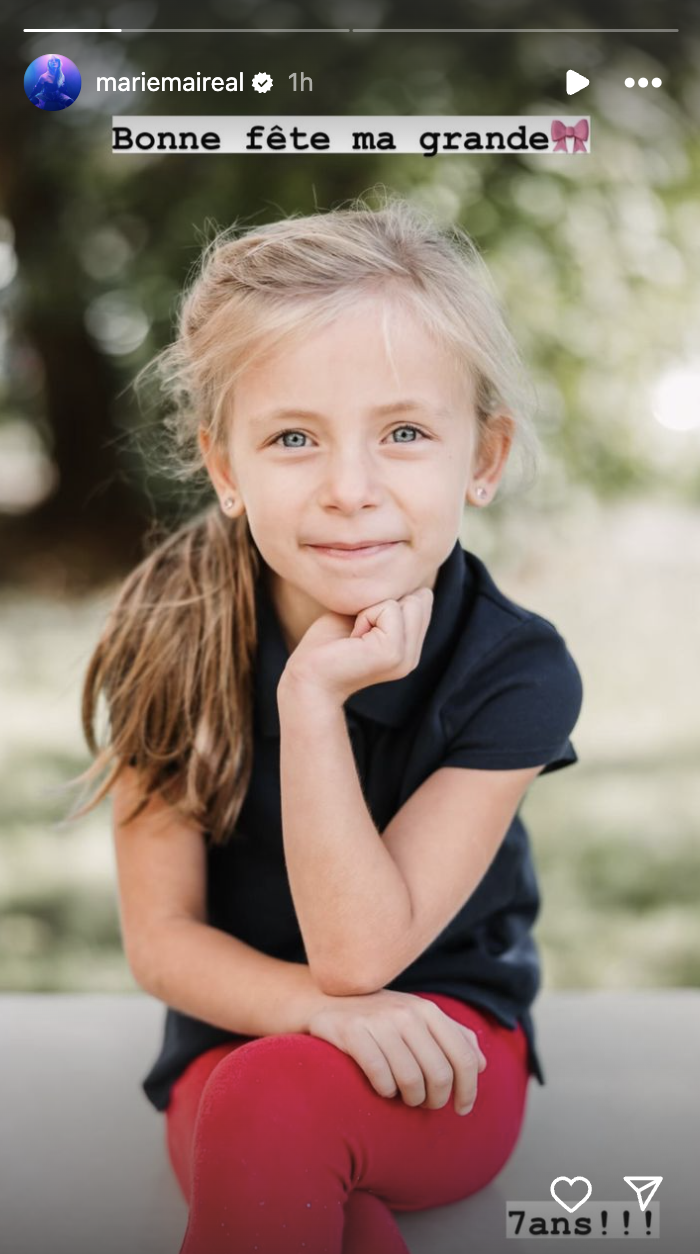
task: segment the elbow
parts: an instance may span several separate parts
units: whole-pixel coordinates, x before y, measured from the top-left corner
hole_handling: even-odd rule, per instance
[[[315,982],[320,991],[330,996],[359,996],[368,995],[381,990],[410,964],[405,960],[406,952],[404,948],[400,953],[395,953],[388,945],[380,946],[375,945],[370,952],[366,949],[352,956],[346,949],[341,956],[320,952],[307,958]],[[382,962],[378,962],[378,951],[383,949]]]
[[[133,979],[138,987],[143,991],[153,996],[153,983],[151,971],[140,962],[136,962],[127,955],[127,962]]]
[[[159,982],[157,974],[158,970],[152,945],[123,945],[125,957],[133,978],[135,982],[141,990],[160,1000]]]
[[[346,970],[338,964],[334,966],[326,962],[311,968],[316,983],[321,992],[329,996],[343,997],[368,995],[382,989],[385,985],[385,981],[369,968],[364,968],[360,965],[354,970]]]
[[[344,977],[340,978],[336,976],[317,980],[320,990],[328,996],[340,997],[363,996],[379,991],[385,985],[380,981],[355,980]]]

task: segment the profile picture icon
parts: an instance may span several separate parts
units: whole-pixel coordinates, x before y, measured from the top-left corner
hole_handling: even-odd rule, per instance
[[[68,58],[58,53],[50,53],[32,60],[25,73],[24,80],[24,90],[30,102],[38,108],[49,111],[63,110],[73,104],[81,92],[81,76],[77,66]]]

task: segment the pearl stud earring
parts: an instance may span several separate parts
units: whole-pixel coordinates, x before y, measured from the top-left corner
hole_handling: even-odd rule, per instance
[[[476,494],[479,499],[484,500],[488,494],[487,489],[482,486],[476,487]]]
[[[231,496],[227,496],[223,502],[224,509],[228,510],[232,508],[234,504],[234,498]]]

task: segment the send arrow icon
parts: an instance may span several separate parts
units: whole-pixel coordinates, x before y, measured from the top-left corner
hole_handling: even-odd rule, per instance
[[[624,1179],[634,1190],[637,1194],[641,1210],[644,1211],[656,1192],[659,1186],[662,1181],[663,1177],[639,1177],[625,1176]],[[648,1195],[643,1198],[644,1192]]]
[[[590,80],[573,70],[568,70],[566,76],[566,92],[570,95],[576,93],[589,85]]]

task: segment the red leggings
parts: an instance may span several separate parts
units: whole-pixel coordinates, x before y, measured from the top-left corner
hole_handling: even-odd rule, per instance
[[[416,994],[435,1002],[443,1012],[475,1032],[488,1065],[478,1076],[477,1098],[471,1114],[457,1116],[451,1095],[445,1107],[432,1110],[408,1106],[401,1097],[380,1097],[354,1059],[327,1041],[299,1033],[249,1038],[215,1047],[196,1058],[176,1081],[166,1113],[168,1154],[190,1212],[181,1254],[391,1254],[410,1254],[390,1209],[410,1211],[450,1204],[480,1190],[498,1174],[516,1146],[524,1116],[528,1076],[524,1030],[501,1026],[492,1014],[432,991]]]

